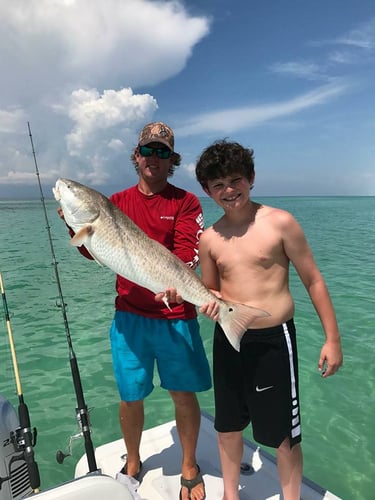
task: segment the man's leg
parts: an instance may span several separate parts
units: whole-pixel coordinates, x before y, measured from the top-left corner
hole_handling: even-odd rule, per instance
[[[302,479],[303,462],[301,446],[297,444],[290,448],[289,438],[286,438],[277,450],[277,462],[280,481],[283,493],[284,500],[300,500],[300,496]]]
[[[200,425],[200,407],[195,393],[191,392],[169,391],[174,402],[175,408],[175,414],[176,424],[182,450],[182,460],[181,473],[184,478],[188,480],[194,479],[198,473],[196,461],[196,450]],[[204,487],[202,483],[198,483],[192,490],[190,500],[203,500],[205,497]],[[182,487],[182,500],[188,500],[188,491],[186,487]]]
[[[140,462],[140,455],[139,451],[144,422],[144,411],[143,400],[129,402],[121,401],[120,403],[119,414],[120,424],[127,451],[127,474],[133,476],[139,472]]]
[[[239,484],[240,466],[243,454],[243,444],[242,431],[237,431],[235,432],[218,432],[218,445],[223,477],[224,487],[224,493],[223,500],[239,500]]]

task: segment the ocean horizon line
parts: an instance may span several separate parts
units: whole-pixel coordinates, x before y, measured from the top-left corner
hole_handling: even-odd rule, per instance
[[[271,198],[275,199],[288,198],[374,198],[375,194],[373,195],[357,194],[312,194],[306,195],[302,194],[272,195],[264,195],[261,194],[257,195],[253,195],[250,199],[263,198]],[[8,197],[0,196],[0,202],[15,202],[20,201],[24,202],[37,201],[41,201],[40,196],[16,197]],[[211,198],[208,196],[198,196],[198,199],[206,200]],[[54,197],[43,197],[47,201],[55,201]]]

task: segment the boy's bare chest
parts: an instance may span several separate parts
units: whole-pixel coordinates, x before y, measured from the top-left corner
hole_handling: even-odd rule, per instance
[[[228,237],[220,236],[210,250],[213,256],[219,269],[223,270],[247,268],[255,266],[259,266],[266,269],[279,260],[283,254],[282,241],[279,234],[269,227],[259,229],[255,227],[245,232],[245,234]]]

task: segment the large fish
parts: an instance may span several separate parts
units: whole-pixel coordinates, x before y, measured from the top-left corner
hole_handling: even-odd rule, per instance
[[[75,181],[59,178],[53,190],[55,198],[60,203],[66,223],[76,232],[70,243],[75,246],[84,245],[98,263],[108,267],[114,272],[155,293],[163,292],[169,288],[175,288],[183,299],[199,307],[214,300],[219,303],[219,322],[233,348],[239,351],[241,338],[252,322],[258,317],[269,316],[266,312],[256,308],[236,303],[231,303],[218,299],[203,283],[195,272],[160,243],[150,238],[130,219],[104,195]]]

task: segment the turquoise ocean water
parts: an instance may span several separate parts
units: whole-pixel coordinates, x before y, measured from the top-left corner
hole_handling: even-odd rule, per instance
[[[302,225],[312,247],[318,264],[327,282],[336,310],[342,336],[345,361],[341,372],[323,381],[318,372],[317,365],[323,334],[306,292],[292,269],[291,286],[296,302],[296,316],[300,365],[300,383],[304,460],[304,474],[346,500],[370,500],[374,498],[375,458],[375,238],[375,197],[302,197],[254,198],[258,201],[290,210]],[[78,432],[75,416],[76,403],[68,357],[68,347],[61,309],[57,307],[58,294],[41,200],[25,201],[0,200],[0,268],[5,285],[24,398],[29,408],[32,425],[38,428],[38,440],[35,450],[43,490],[73,477],[75,462],[85,452],[82,440],[74,441],[73,454],[60,466],[54,458],[58,449],[66,451],[70,436]],[[113,315],[114,279],[112,272],[82,258],[69,243],[64,224],[57,218],[55,201],[46,202],[61,283],[67,309],[71,337],[80,370],[86,403],[91,410],[92,438],[95,447],[120,437],[117,415],[118,397],[113,377],[108,337],[108,329]],[[0,305],[0,390],[17,408],[18,402],[5,319]],[[146,428],[173,418],[173,408],[167,392],[157,387],[146,402]],[[200,316],[201,330],[207,352],[211,362],[213,324]],[[222,214],[209,198],[202,200],[206,224],[210,224]],[[199,395],[202,409],[214,414],[212,391]],[[250,429],[245,436],[252,440]]]

